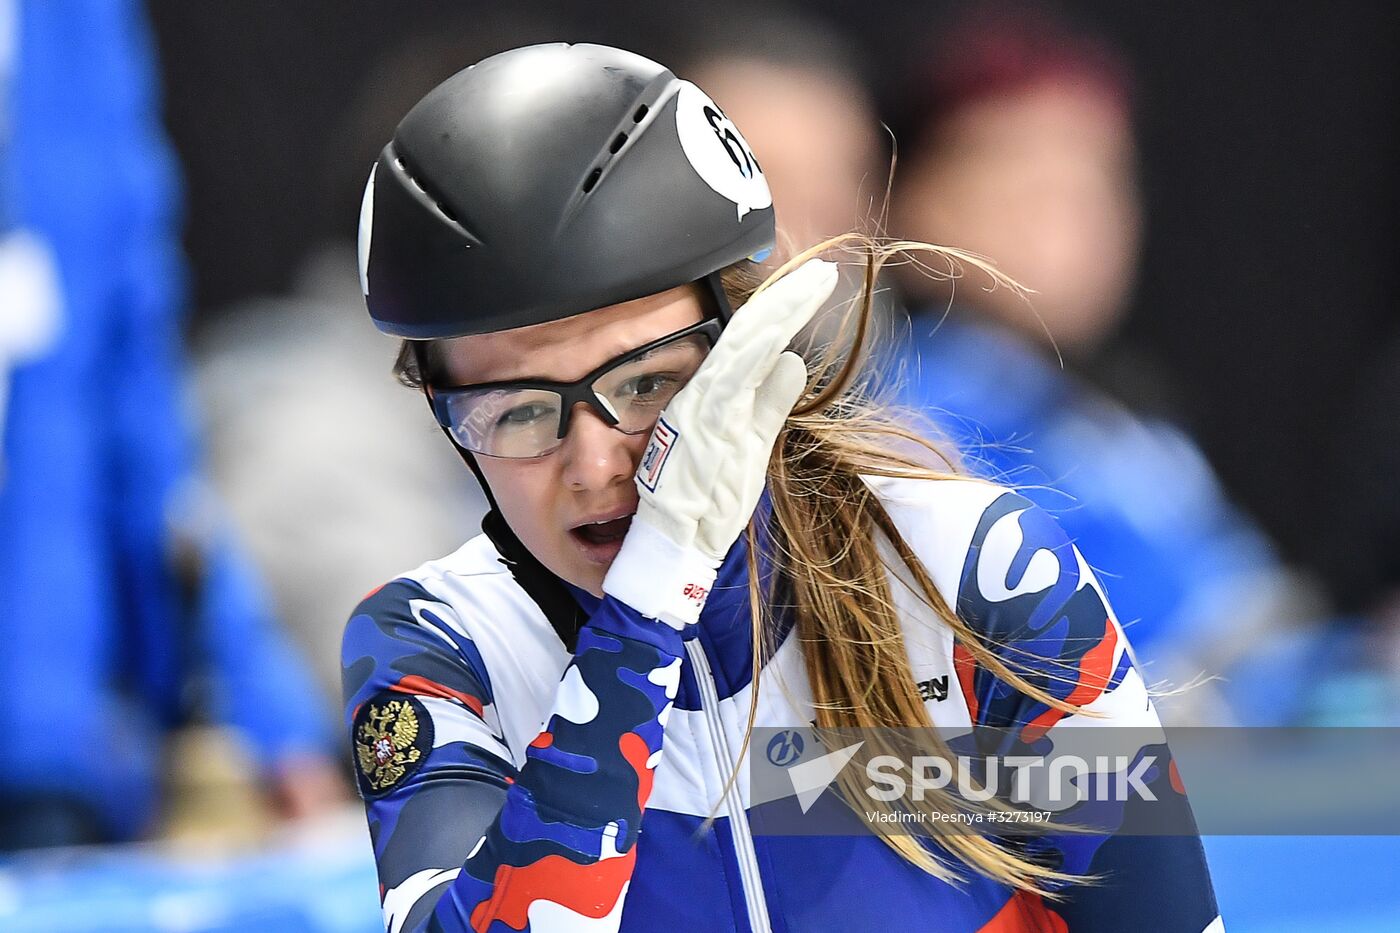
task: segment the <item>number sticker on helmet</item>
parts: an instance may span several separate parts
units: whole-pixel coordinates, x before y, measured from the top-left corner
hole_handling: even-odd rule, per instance
[[[748,144],[734,124],[706,94],[691,82],[682,81],[677,98],[677,128],[681,146],[692,166],[709,187],[736,204],[738,220],[751,210],[770,207],[772,199],[763,171]]]

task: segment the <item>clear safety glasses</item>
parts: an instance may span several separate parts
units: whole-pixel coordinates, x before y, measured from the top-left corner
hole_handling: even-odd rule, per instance
[[[461,447],[474,453],[495,458],[526,459],[546,455],[562,445],[574,407],[583,402],[615,429],[633,435],[651,431],[664,407],[694,375],[721,333],[722,323],[717,317],[708,319],[615,357],[576,382],[519,380],[430,389],[430,400],[437,420]]]

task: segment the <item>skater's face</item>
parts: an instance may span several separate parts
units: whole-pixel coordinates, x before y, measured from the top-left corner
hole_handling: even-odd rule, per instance
[[[559,578],[600,596],[602,580],[618,551],[638,502],[633,476],[649,438],[649,428],[628,434],[609,423],[589,405],[578,402],[569,413],[566,434],[556,448],[540,456],[508,458],[476,454],[477,462],[504,517],[523,545]],[[581,379],[615,358],[702,321],[706,314],[699,287],[690,285],[561,320],[507,331],[444,341],[441,345],[444,385],[465,385],[520,380],[567,382]],[[703,357],[705,342],[688,341],[657,356],[657,372],[688,374]],[[645,366],[631,381],[649,390],[654,381]]]

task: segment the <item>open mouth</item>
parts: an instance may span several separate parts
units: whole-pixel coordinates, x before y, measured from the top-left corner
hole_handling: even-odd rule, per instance
[[[575,527],[570,531],[574,536],[587,544],[598,546],[604,546],[621,542],[630,527],[632,516],[629,515],[605,521],[586,523]]]

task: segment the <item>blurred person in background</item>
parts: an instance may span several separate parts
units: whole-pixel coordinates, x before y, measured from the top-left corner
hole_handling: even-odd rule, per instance
[[[884,202],[886,173],[882,160],[881,126],[856,53],[840,35],[818,18],[772,5],[739,14],[722,5],[708,8],[701,21],[681,20],[680,61],[696,83],[707,88],[732,121],[753,129],[752,146],[763,155],[763,172],[769,178],[779,227],[776,257],[787,257],[832,236],[871,226]]]
[[[678,19],[672,26],[677,59],[683,72],[711,91],[716,102],[737,124],[753,128],[752,146],[763,155],[763,170],[770,184],[777,221],[776,247],[764,263],[770,270],[814,244],[852,230],[876,231],[887,199],[888,164],[884,160],[883,130],[863,70],[864,63],[856,48],[824,19],[777,3],[741,10],[721,3]],[[837,340],[844,309],[832,305],[804,330],[803,342],[820,346]],[[894,328],[889,292],[881,290],[872,324],[878,336],[868,344],[877,348]],[[860,264],[842,265],[843,283],[836,294],[848,294],[859,288]]]
[[[195,446],[181,403],[180,307],[184,280],[178,245],[178,172],[160,126],[153,57],[140,3],[105,0],[0,0],[0,377],[4,467],[0,488],[0,680],[10,688],[9,755],[0,775],[0,849],[127,840],[151,831],[162,808],[161,785],[188,786],[182,767],[218,771],[205,740],[185,744],[199,761],[163,766],[173,730],[200,724],[227,724],[248,748],[221,776],[256,784],[289,815],[309,815],[343,796],[323,710],[308,673],[267,612],[262,593],[198,481]],[[234,814],[245,830],[263,811]],[[180,816],[196,822],[208,816],[197,808]]]
[[[208,421],[210,474],[270,588],[281,615],[309,649],[326,696],[339,696],[338,648],[346,611],[382,580],[456,546],[486,512],[485,501],[423,414],[423,401],[386,380],[366,379],[365,372],[389,371],[393,361],[374,328],[357,313],[363,302],[356,269],[355,224],[366,169],[409,106],[461,65],[533,38],[542,42],[557,35],[548,17],[474,13],[440,18],[391,47],[365,73],[328,146],[320,184],[323,236],[304,258],[292,293],[268,296],[228,309],[201,335],[197,349],[201,398]]]
[[[1226,497],[1200,451],[1184,433],[1166,421],[1136,413],[1098,388],[1084,373],[1105,371],[1105,347],[1128,306],[1138,260],[1142,228],[1127,65],[1109,45],[1038,7],[985,5],[966,10],[939,38],[905,87],[892,225],[902,236],[960,247],[985,256],[1032,291],[1029,300],[1012,288],[985,289],[911,274],[905,281],[913,319],[904,374],[906,399],[932,417],[968,456],[972,468],[1009,483],[1055,515],[1095,559],[1139,654],[1152,675],[1180,683],[1199,672],[1228,673],[1236,660],[1287,637],[1291,625],[1318,612],[1318,597],[1282,568],[1268,540]],[[1256,722],[1287,718],[1289,684],[1264,681],[1240,691],[1224,684],[1239,715]],[[1163,397],[1140,361],[1128,362],[1128,396]],[[1214,720],[1225,713],[1211,691],[1187,691],[1186,703],[1209,705]]]

